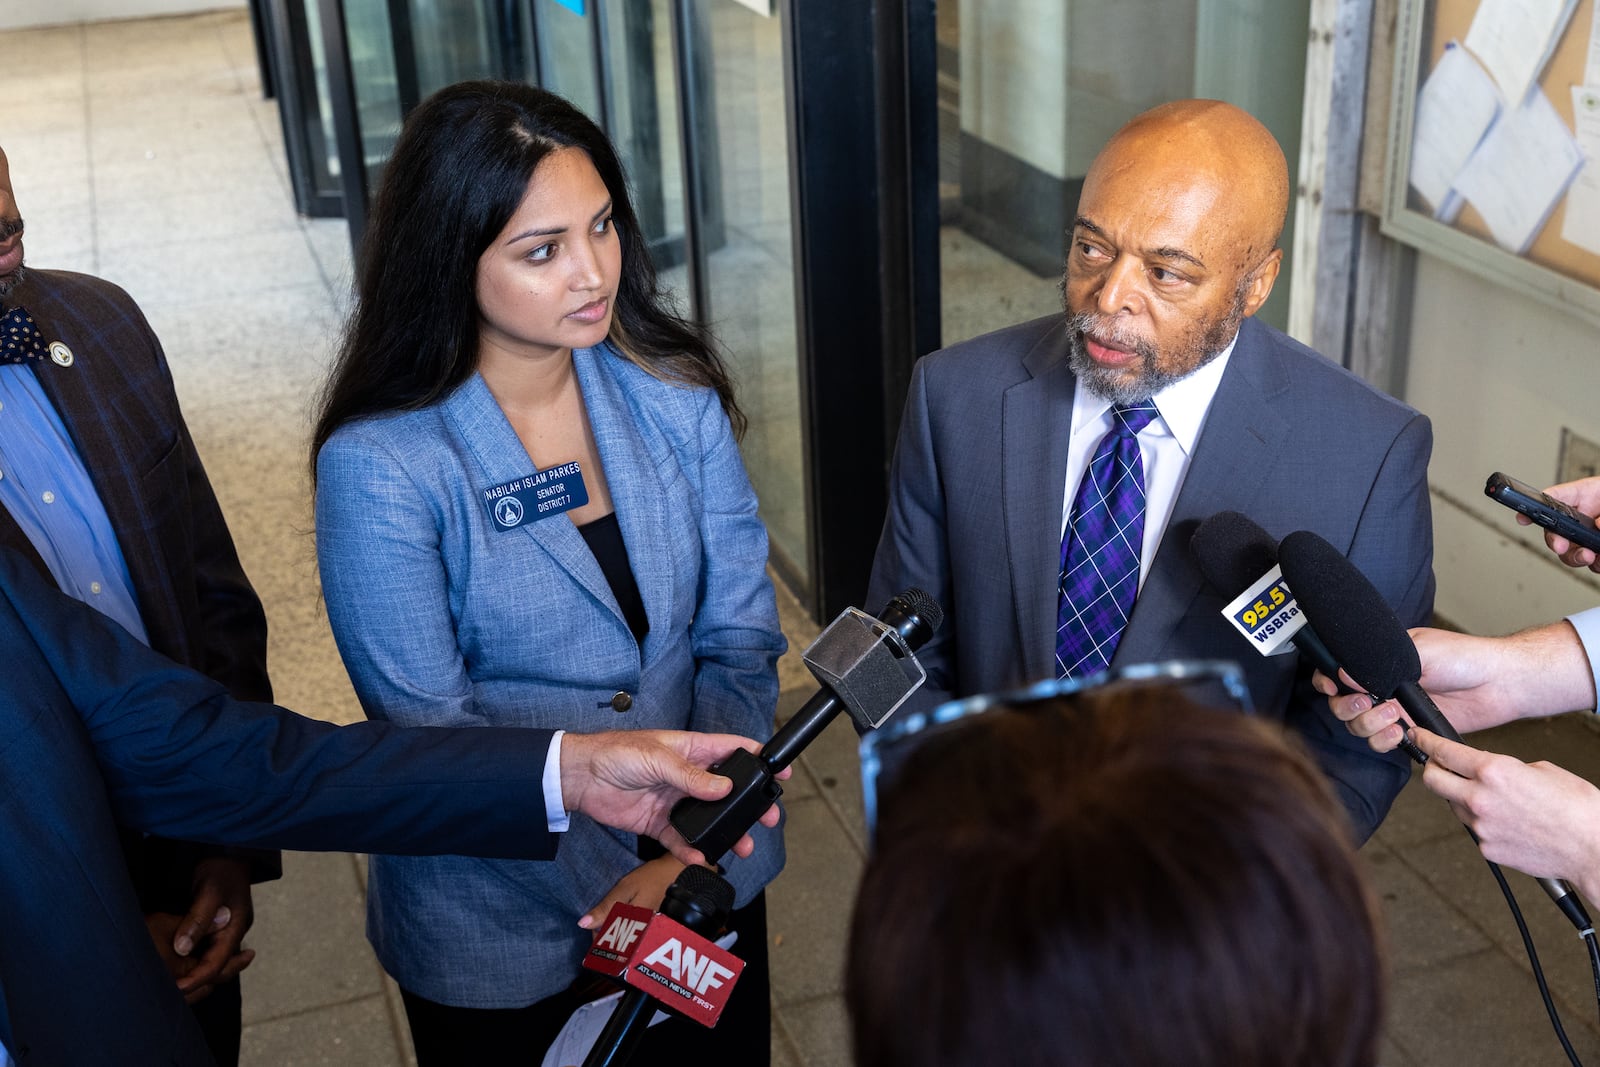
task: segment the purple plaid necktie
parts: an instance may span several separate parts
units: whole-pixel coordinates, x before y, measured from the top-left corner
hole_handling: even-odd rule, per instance
[[[1114,427],[1101,439],[1080,485],[1062,542],[1056,651],[1057,677],[1066,678],[1093,673],[1109,666],[1136,598],[1144,527],[1145,499],[1144,476],[1137,435],[1159,412],[1149,400],[1113,408]]]
[[[23,363],[29,361],[43,361],[47,351],[46,345],[30,314],[22,307],[10,307],[0,314],[0,365]]]

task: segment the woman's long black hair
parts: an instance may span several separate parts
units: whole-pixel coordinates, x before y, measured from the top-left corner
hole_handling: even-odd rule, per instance
[[[359,254],[357,300],[332,369],[319,397],[311,450],[312,479],[321,447],[342,424],[364,415],[422,407],[450,393],[474,371],[478,355],[479,315],[474,286],[479,259],[519,207],[536,167],[553,150],[571,146],[585,151],[613,199],[613,221],[622,246],[621,275],[609,338],[629,358],[658,378],[714,388],[737,434],[746,423],[735,402],[730,377],[706,330],[673,314],[660,288],[616,152],[599,127],[563,98],[535,87],[510,82],[474,81],[446,87],[425,100],[408,117],[381,182]]]

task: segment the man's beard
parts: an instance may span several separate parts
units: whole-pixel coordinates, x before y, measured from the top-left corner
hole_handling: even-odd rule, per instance
[[[8,275],[0,275],[0,299],[8,296],[10,292],[23,282],[26,276],[26,268],[20,264],[15,271]]]
[[[1220,355],[1237,332],[1244,316],[1244,302],[1248,286],[1241,282],[1227,314],[1206,326],[1195,336],[1185,337],[1180,351],[1166,353],[1168,358],[1157,358],[1161,354],[1153,343],[1135,334],[1114,316],[1105,316],[1092,310],[1068,315],[1069,346],[1068,366],[1092,393],[1115,404],[1131,404],[1145,400],[1196,371]],[[1140,359],[1135,367],[1121,370],[1103,367],[1088,354],[1085,339],[1086,333],[1137,354]]]
[[[0,275],[0,298],[7,296],[12,290],[24,280],[26,273],[23,264],[19,263],[17,269],[8,275]],[[25,227],[24,221],[19,217],[0,220],[0,242],[4,242],[24,231]]]

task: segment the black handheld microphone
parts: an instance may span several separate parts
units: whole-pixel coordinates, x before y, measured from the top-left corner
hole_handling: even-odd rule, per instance
[[[1285,538],[1279,547],[1279,560],[1308,615],[1318,623],[1332,653],[1345,670],[1379,700],[1396,699],[1414,722],[1439,735],[1458,742],[1462,739],[1419,683],[1422,665],[1414,643],[1386,601],[1365,576],[1325,539],[1310,531],[1298,531]],[[1580,899],[1558,878],[1538,878],[1540,884],[1580,932],[1589,930],[1592,925]]]
[[[1279,563],[1277,542],[1258,523],[1236,511],[1221,511],[1203,521],[1192,536],[1190,546],[1207,581],[1225,595],[1234,596],[1260,586]],[[1305,617],[1290,640],[1318,669],[1344,691],[1337,661]],[[1426,762],[1426,757],[1409,738],[1402,738],[1401,749],[1418,764]],[[1297,600],[1293,596],[1280,610],[1299,610]],[[1285,582],[1286,587],[1292,591],[1293,582]]]
[[[717,873],[705,867],[687,866],[666,890],[659,914],[675,921],[694,932],[708,938],[715,937],[727,920],[735,898],[734,888]],[[583,1063],[583,1067],[618,1067],[629,1062],[636,1050],[656,1009],[655,1001],[642,989],[633,987],[624,994]]]
[[[1378,700],[1396,699],[1415,723],[1454,741],[1462,738],[1420,686],[1421,663],[1414,644],[1388,603],[1364,575],[1325,539],[1309,531],[1297,531],[1284,539],[1279,550],[1280,561],[1310,617],[1317,621],[1339,663]]]
[[[1243,514],[1233,511],[1221,511],[1202,521],[1191,538],[1190,546],[1208,583],[1226,596],[1235,596],[1259,582],[1278,564],[1278,545],[1265,529]],[[1337,683],[1339,679],[1338,664],[1316,632],[1307,624],[1293,636],[1292,643],[1313,662],[1315,667]]]
[[[703,852],[708,862],[717,863],[783,793],[776,776],[825,730],[842,708],[848,710],[862,731],[876,727],[924,680],[913,652],[928,640],[943,621],[943,611],[928,593],[914,588],[892,598],[877,619],[849,608],[824,630],[806,652],[805,662],[822,684],[817,693],[773,735],[757,755],[740,749],[710,770],[735,782],[727,796],[714,802],[685,797],[673,807],[669,820],[688,843]]]

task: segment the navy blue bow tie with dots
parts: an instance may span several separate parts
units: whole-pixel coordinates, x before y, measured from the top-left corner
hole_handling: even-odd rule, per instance
[[[31,315],[22,307],[10,307],[0,317],[0,365],[38,361],[43,362],[47,352],[47,346]]]

